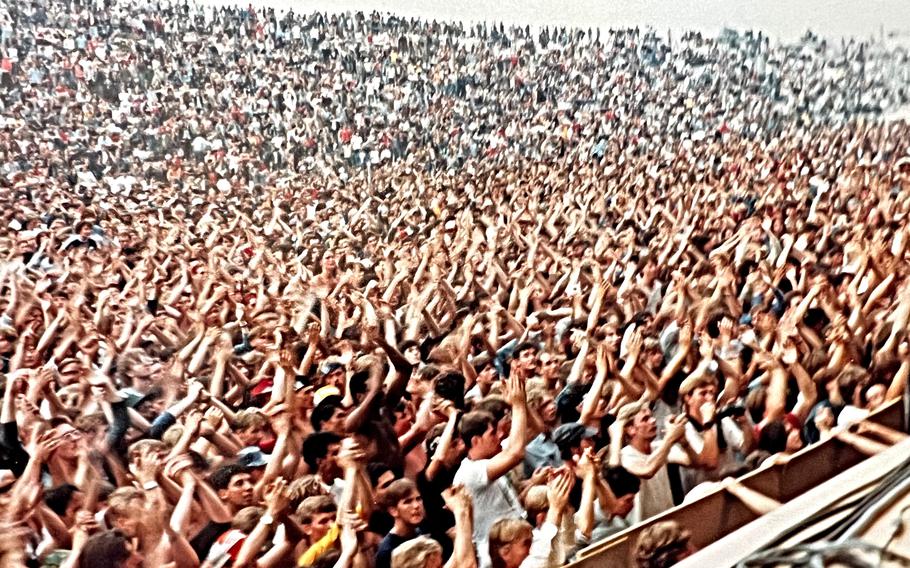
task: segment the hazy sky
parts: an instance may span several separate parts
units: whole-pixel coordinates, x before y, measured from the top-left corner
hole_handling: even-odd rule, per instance
[[[254,5],[271,5],[281,9],[291,7],[300,12],[315,11],[374,10],[389,11],[408,16],[418,16],[450,20],[477,21],[503,21],[508,23],[614,27],[650,25],[660,31],[668,29],[696,29],[715,33],[725,26],[741,29],[748,28],[764,30],[773,37],[789,40],[799,37],[807,28],[828,37],[878,35],[880,26],[884,25],[885,31],[898,30],[904,34],[904,43],[910,43],[910,0],[482,0],[251,0]],[[232,4],[236,2],[221,0],[196,0],[206,4]],[[245,5],[247,0],[236,0]]]

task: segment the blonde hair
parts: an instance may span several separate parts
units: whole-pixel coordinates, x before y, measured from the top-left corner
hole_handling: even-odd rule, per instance
[[[310,497],[330,494],[321,484],[320,480],[314,475],[305,475],[291,482],[288,487],[288,494],[290,501],[290,510],[296,510],[304,500]]]
[[[635,563],[640,568],[667,568],[680,560],[688,549],[689,545],[690,533],[674,521],[666,521],[657,523],[644,529],[638,539],[635,550]]]
[[[134,500],[140,500],[145,501],[145,496],[143,491],[134,487],[119,488],[112,492],[108,498],[108,508],[109,514],[116,518],[123,517],[129,517],[131,513],[136,513],[140,510],[134,507]]]
[[[128,461],[133,462],[145,452],[154,452],[163,451],[168,449],[165,443],[159,440],[151,439],[144,439],[133,443],[128,449]]]
[[[248,408],[236,414],[235,427],[238,430],[245,430],[249,428],[258,428],[264,426],[268,423],[268,419],[264,413],[258,409],[254,408]]]
[[[546,485],[538,485],[529,489],[525,496],[525,509],[528,515],[528,519],[534,521],[539,513],[546,511],[548,507],[547,489]]]
[[[624,423],[622,434],[622,444],[626,444],[630,437],[627,431],[628,428],[633,425],[634,417],[646,407],[645,403],[641,401],[635,401],[637,402],[628,403],[622,406],[617,413],[617,421]]]
[[[242,509],[236,514],[232,521],[232,528],[239,530],[249,535],[256,526],[261,518],[265,513],[266,509],[262,507],[250,506]]]
[[[393,550],[391,564],[392,568],[423,568],[427,565],[430,558],[436,554],[442,555],[442,548],[440,544],[434,540],[425,536],[421,536],[404,543]]]
[[[489,554],[493,568],[505,568],[505,563],[499,553],[500,548],[513,543],[522,538],[531,538],[533,535],[533,528],[526,520],[515,518],[507,518],[496,521],[491,527],[488,540],[489,544]]]
[[[528,379],[526,382],[527,402],[528,406],[536,410],[538,410],[545,397],[549,395],[549,393],[542,379],[538,379]]]
[[[184,429],[183,425],[175,424],[167,429],[161,438],[161,442],[165,444],[169,449],[174,447],[183,435]]]

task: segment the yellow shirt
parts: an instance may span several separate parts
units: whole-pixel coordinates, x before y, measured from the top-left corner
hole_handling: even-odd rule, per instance
[[[298,559],[297,566],[303,568],[311,565],[321,556],[332,547],[339,538],[341,529],[337,523],[333,523],[326,534],[318,541],[309,547]]]

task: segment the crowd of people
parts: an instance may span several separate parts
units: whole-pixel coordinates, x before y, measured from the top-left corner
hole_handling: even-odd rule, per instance
[[[858,421],[905,392],[909,370],[910,125],[882,120],[883,114],[910,102],[908,52],[858,40],[832,42],[808,34],[798,45],[781,45],[758,33],[665,37],[640,29],[588,30],[438,23],[377,14],[282,14],[266,9],[109,0],[17,0],[0,6],[0,566],[121,567],[219,567],[538,568],[562,565],[589,544],[721,487],[761,513],[778,505],[735,480],[831,436],[871,453],[904,435]],[[694,550],[685,527],[658,522],[639,538],[635,561],[642,567],[667,567]]]

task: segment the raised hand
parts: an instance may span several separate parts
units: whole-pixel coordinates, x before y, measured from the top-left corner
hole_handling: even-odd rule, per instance
[[[219,427],[224,416],[223,412],[219,408],[215,407],[210,407],[205,411],[204,415],[206,422],[211,429],[215,430]]]
[[[600,469],[600,460],[594,453],[593,448],[586,448],[583,453],[578,459],[576,464],[575,471],[576,477],[583,479],[588,479],[596,477]]]
[[[358,469],[362,468],[366,459],[366,453],[357,442],[350,438],[347,438],[342,441],[341,449],[338,456],[338,464],[344,469]]]
[[[680,325],[678,338],[678,342],[680,346],[686,348],[690,347],[692,342],[693,336],[693,332],[691,323],[688,319]]]
[[[512,372],[506,380],[504,384],[504,396],[507,402],[514,407],[517,405],[522,405],[526,403],[526,391],[524,378],[519,376],[519,373]]]
[[[53,431],[45,434],[40,438],[32,454],[33,459],[40,463],[46,463],[55,450],[64,442],[64,437],[55,437],[55,433]]]
[[[342,515],[341,524],[342,529],[339,537],[342,553],[352,556],[356,553],[359,545],[359,540],[358,535],[367,528],[366,522],[354,511],[348,510]]]
[[[471,495],[463,485],[455,485],[443,490],[442,495],[446,508],[456,515],[460,513],[470,513],[472,509],[473,503]]]
[[[684,414],[676,415],[677,416],[668,417],[666,424],[666,429],[665,434],[666,438],[675,441],[682,439],[685,434],[685,429],[688,419]]]
[[[319,342],[320,335],[321,331],[321,326],[319,322],[310,322],[306,328],[306,336],[310,344],[315,344]]]
[[[608,354],[609,350],[605,342],[597,345],[596,360],[596,366],[598,374],[602,375],[606,375],[609,370]]]
[[[184,473],[190,473],[190,469],[194,463],[191,457],[187,454],[181,454],[169,460],[164,468],[164,475],[171,479],[176,480],[180,479]]]
[[[287,489],[288,483],[283,477],[278,477],[266,490],[264,497],[268,512],[274,517],[282,515],[287,509],[290,503],[290,498]]]
[[[716,404],[712,400],[701,405],[699,409],[703,424],[711,421],[714,419],[716,412]]]
[[[639,356],[642,348],[643,342],[642,334],[639,330],[635,330],[632,334],[627,344],[628,358],[633,359],[637,359]]]
[[[557,511],[564,511],[568,503],[571,489],[574,484],[575,478],[568,470],[560,470],[552,476],[548,482],[547,487],[547,497],[549,506]]]
[[[145,450],[140,456],[135,466],[130,468],[133,474],[142,485],[155,481],[162,468],[162,464],[159,456],[156,452],[149,450]]]

